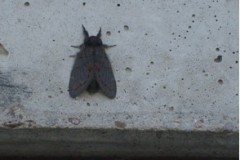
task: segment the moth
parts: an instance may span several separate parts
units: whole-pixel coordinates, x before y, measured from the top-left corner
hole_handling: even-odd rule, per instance
[[[111,65],[106,53],[105,49],[116,46],[117,45],[107,45],[102,43],[101,36],[101,28],[96,36],[89,36],[88,32],[82,24],[84,38],[84,43],[79,46],[72,46],[72,47],[81,49],[79,50],[81,51],[77,53],[74,65],[71,72],[69,84],[69,93],[72,98],[76,98],[79,95],[86,90],[90,93],[94,93],[100,91],[108,97],[112,99],[115,98],[117,90],[116,83]]]

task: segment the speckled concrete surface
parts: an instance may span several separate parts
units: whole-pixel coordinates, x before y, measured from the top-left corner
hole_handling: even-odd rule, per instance
[[[86,128],[99,129],[112,129],[165,131],[170,130],[180,132],[194,131],[201,132],[224,132],[234,134],[238,134],[238,46],[238,0],[208,0],[203,1],[181,0],[125,1],[121,0],[115,1],[106,0],[102,1],[52,0],[39,1],[35,0],[26,1],[0,0],[0,7],[0,75],[0,128],[21,128],[25,129],[32,128],[61,128],[82,129]],[[69,46],[83,43],[82,24],[88,29],[90,35],[95,35],[101,26],[103,31],[102,40],[108,44],[117,44],[117,47],[106,50],[113,67],[118,89],[116,98],[111,100],[99,93],[92,95],[85,93],[76,99],[69,98],[68,87],[70,73],[74,60],[70,56],[79,51]],[[238,142],[227,144],[237,150]],[[216,145],[227,140],[223,137],[216,141]]]

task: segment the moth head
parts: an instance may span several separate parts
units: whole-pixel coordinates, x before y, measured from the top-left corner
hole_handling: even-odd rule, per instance
[[[92,36],[90,37],[89,37],[84,40],[84,44],[87,46],[101,46],[102,44],[102,40],[97,36]]]

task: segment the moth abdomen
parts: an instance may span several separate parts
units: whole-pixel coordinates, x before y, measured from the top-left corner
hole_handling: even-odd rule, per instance
[[[93,80],[89,85],[87,89],[88,92],[91,93],[95,93],[99,91],[99,89],[100,89],[98,84],[96,80]]]

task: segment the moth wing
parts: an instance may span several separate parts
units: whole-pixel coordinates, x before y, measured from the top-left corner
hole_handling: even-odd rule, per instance
[[[94,64],[93,63],[91,53],[91,48],[85,47],[78,53],[73,66],[73,70],[72,68],[69,84],[69,93],[72,98],[75,98],[84,91],[85,91],[92,80],[93,79],[93,75],[92,72],[89,71],[89,66]]]
[[[116,89],[117,91],[116,84],[116,83],[112,69],[111,64],[105,52],[104,47],[103,49],[102,47],[98,49],[96,55],[96,66],[98,66],[95,73],[96,73],[96,79],[102,92],[108,97],[111,98],[115,98],[116,94]]]

